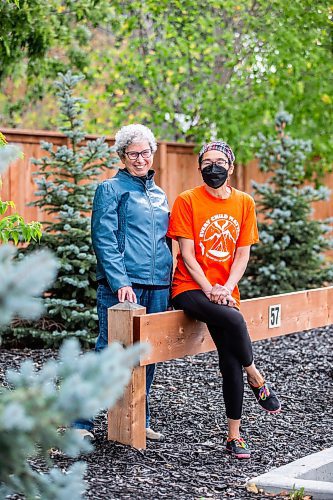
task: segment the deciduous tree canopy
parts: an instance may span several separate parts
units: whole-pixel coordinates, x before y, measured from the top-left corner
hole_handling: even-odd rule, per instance
[[[44,42],[41,51],[35,50],[34,44],[26,44],[25,58],[31,54],[31,65],[52,60],[48,67],[67,62],[81,68],[88,78],[82,89],[89,100],[89,131],[101,133],[112,133],[123,123],[139,121],[152,127],[159,138],[166,140],[200,141],[215,136],[223,137],[234,145],[240,159],[245,160],[252,156],[250,145],[257,132],[268,130],[281,103],[297,117],[294,123],[294,132],[313,141],[314,155],[330,160],[333,156],[332,135],[332,11],[327,0],[296,0],[292,2],[288,0],[208,0],[202,3],[191,0],[116,0],[109,3],[87,0],[68,2],[54,0],[44,9],[40,1],[30,15],[41,34],[38,40],[52,39],[50,51]],[[49,99],[45,114],[38,111],[38,121],[33,106],[28,113],[12,115],[13,122],[42,127],[53,127],[49,117],[52,106]],[[7,14],[18,32],[16,36],[30,42],[24,22],[18,23],[20,9],[9,4]],[[15,45],[13,33],[6,23],[1,48]],[[6,77],[1,81],[4,89],[10,88],[9,83],[18,79]],[[92,39],[82,37],[79,32],[90,27]],[[53,13],[44,17],[39,25],[40,10]],[[12,50],[19,66],[23,56]],[[80,49],[81,58],[68,55]],[[13,68],[9,55],[5,62]],[[31,85],[35,80],[30,70]],[[66,56],[61,48],[67,46]]]

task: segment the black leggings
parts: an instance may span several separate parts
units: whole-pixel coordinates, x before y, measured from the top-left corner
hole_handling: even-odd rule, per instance
[[[243,373],[243,367],[247,367],[251,365],[253,361],[253,356],[252,345],[244,318],[238,309],[223,305],[216,304],[210,301],[204,293],[200,290],[192,290],[181,293],[173,299],[173,303],[176,309],[182,309],[190,316],[202,322],[206,323],[219,355],[219,365],[223,380],[223,395],[225,403],[227,417],[236,420],[241,418],[244,388]]]

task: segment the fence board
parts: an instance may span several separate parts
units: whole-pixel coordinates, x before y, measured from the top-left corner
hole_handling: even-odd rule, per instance
[[[243,300],[241,310],[247,323],[250,335],[253,341],[261,340],[328,325],[333,324],[333,286],[330,287],[260,298]],[[189,318],[181,311],[172,311],[170,312],[158,313],[134,317],[134,340],[139,341],[138,332],[140,332],[140,339],[144,342],[149,340],[152,348],[151,353],[141,360],[140,365],[143,366],[147,364],[215,350],[215,346],[210,337],[208,330],[204,324]],[[269,306],[281,304],[281,327],[268,328],[268,316]],[[175,336],[174,331],[179,331],[179,335]]]
[[[34,220],[41,220],[45,217],[35,208],[26,205],[35,199],[34,193],[36,189],[32,176],[37,167],[31,164],[31,157],[40,158],[46,153],[41,150],[39,143],[43,140],[51,142],[58,146],[66,143],[66,137],[59,132],[13,129],[0,129],[9,142],[15,143],[21,147],[24,153],[24,159],[13,163],[3,177],[2,199],[11,199],[15,202],[20,213],[27,221]],[[166,192],[171,207],[178,193],[202,183],[201,176],[197,168],[197,156],[195,152],[195,145],[161,141],[157,152],[155,156],[154,167],[156,171],[156,181]],[[252,193],[252,181],[262,182],[267,178],[267,174],[261,173],[258,168],[258,164],[255,159],[245,166],[237,165],[232,180],[234,187]],[[318,219],[333,217],[333,204],[328,202],[319,202],[314,205],[315,209],[314,217]],[[333,174],[327,174],[324,179],[325,185],[333,191]],[[101,172],[100,179],[102,180],[111,176],[116,172]],[[106,137],[110,145],[114,144],[114,138]],[[97,137],[93,135],[87,135],[86,140],[92,140]]]

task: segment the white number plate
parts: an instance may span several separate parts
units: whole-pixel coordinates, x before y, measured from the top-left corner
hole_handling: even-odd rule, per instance
[[[281,304],[277,304],[279,305],[273,305],[269,306],[268,325],[269,328],[273,328],[280,327],[281,325]]]

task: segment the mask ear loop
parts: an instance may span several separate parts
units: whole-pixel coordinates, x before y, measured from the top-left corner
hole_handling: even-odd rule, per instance
[[[233,173],[234,168],[234,164],[231,162],[230,164],[228,161],[229,165],[228,174],[227,181],[229,182]],[[232,169],[232,171],[230,174],[230,169]]]

